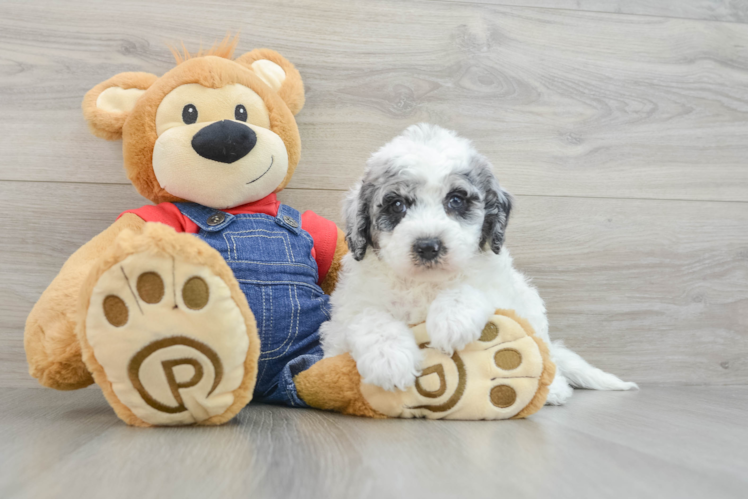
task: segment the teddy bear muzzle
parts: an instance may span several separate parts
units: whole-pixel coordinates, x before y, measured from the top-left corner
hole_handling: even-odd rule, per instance
[[[223,163],[231,164],[245,157],[255,146],[257,142],[257,135],[250,127],[231,120],[221,120],[203,128],[194,135],[191,142],[192,147],[201,157]]]

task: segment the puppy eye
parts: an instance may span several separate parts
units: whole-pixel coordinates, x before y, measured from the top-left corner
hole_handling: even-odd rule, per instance
[[[195,106],[191,104],[187,104],[183,109],[182,114],[182,119],[185,124],[194,124],[197,120],[198,114],[197,110]]]
[[[390,203],[389,207],[392,212],[397,214],[401,214],[407,212],[407,206],[404,200],[400,199],[395,199]]]
[[[455,194],[451,194],[448,199],[448,207],[453,210],[459,211],[465,208],[466,202],[465,198],[463,196]]]
[[[235,119],[244,122],[246,122],[248,117],[247,112],[245,106],[244,106],[240,104],[236,106],[235,111]]]

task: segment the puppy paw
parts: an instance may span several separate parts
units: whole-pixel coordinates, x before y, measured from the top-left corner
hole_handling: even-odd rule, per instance
[[[492,315],[494,310],[482,294],[472,287],[466,286],[457,289],[445,291],[436,298],[429,308],[426,325],[430,340],[429,346],[451,356],[455,350],[463,350],[465,346],[479,338],[488,319]]]
[[[413,349],[400,346],[384,345],[371,349],[356,360],[357,367],[364,383],[375,385],[387,391],[404,390],[414,385],[416,378],[420,373],[418,369],[421,359],[421,355],[414,343]]]

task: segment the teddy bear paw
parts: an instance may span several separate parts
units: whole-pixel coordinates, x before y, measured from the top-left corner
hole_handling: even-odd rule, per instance
[[[82,343],[90,348],[87,363],[117,413],[127,422],[136,425],[177,425],[219,423],[232,417],[247,401],[236,401],[242,398],[248,399],[247,380],[255,377],[249,372],[250,340],[246,318],[232,295],[231,287],[208,266],[168,255],[143,252],[129,255],[103,272],[93,287],[85,322]]]
[[[413,331],[423,350],[422,372],[413,387],[405,391],[387,392],[369,384],[362,384],[361,393],[373,409],[391,417],[472,420],[496,420],[522,416],[538,410],[543,404],[555,368],[548,358],[547,349],[530,336],[518,322],[508,316],[495,315],[487,323],[479,339],[468,344],[465,348],[450,355],[428,346],[428,335],[424,325],[415,326]]]

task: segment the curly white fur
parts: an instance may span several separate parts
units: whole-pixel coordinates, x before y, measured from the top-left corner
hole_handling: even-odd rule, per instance
[[[476,152],[470,142],[436,126],[422,124],[410,127],[371,157],[363,180],[352,191],[346,203],[347,235],[351,253],[345,257],[337,288],[332,296],[332,319],[322,325],[321,332],[326,357],[350,351],[364,380],[387,389],[402,389],[412,385],[419,374],[420,354],[409,326],[426,321],[432,346],[450,354],[478,338],[487,320],[496,308],[511,309],[530,323],[538,336],[550,346],[552,358],[558,366],[557,375],[550,388],[548,404],[562,404],[572,395],[572,386],[606,390],[627,390],[637,386],[591,366],[559,342],[550,344],[545,306],[536,289],[513,265],[509,250],[501,244],[512,199],[500,188],[487,161]],[[423,263],[414,254],[414,242],[424,238],[437,238],[443,248],[439,258]],[[471,201],[467,212],[458,214],[451,210],[449,201],[455,192],[465,193]],[[393,216],[387,205],[393,196],[407,204],[407,213]]]

